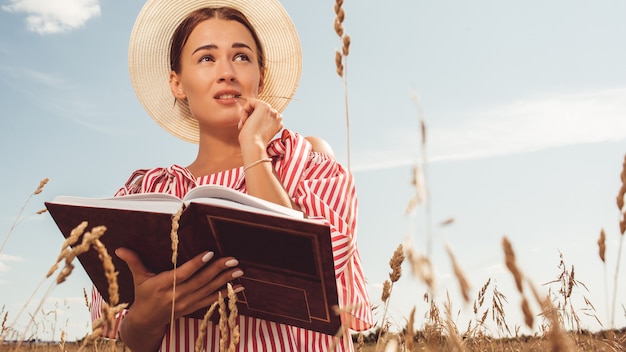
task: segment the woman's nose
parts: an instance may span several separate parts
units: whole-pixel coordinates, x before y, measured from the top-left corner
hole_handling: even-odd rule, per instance
[[[218,79],[220,82],[224,82],[228,81],[230,82],[234,82],[236,78],[235,73],[232,66],[229,61],[221,65],[220,70],[221,73],[219,74]]]

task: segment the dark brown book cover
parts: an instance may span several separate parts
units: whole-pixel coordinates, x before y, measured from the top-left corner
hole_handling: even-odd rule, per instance
[[[238,203],[233,203],[234,207],[196,202],[191,202],[186,205],[179,222],[178,266],[200,253],[210,250],[217,256],[232,256],[238,259],[245,276],[235,279],[246,288],[238,296],[238,313],[333,335],[337,332],[341,325],[339,317],[334,314],[333,307],[338,305],[338,299],[329,226],[319,222],[271,214],[265,211],[257,212],[248,208],[240,209]],[[170,236],[172,217],[172,212],[143,211],[81,205],[62,204],[52,201],[45,205],[64,236],[68,237],[72,229],[85,220],[89,223],[87,230],[103,224],[107,229],[101,239],[113,260],[118,276],[120,302],[132,304],[134,295],[132,277],[127,265],[114,254],[115,248],[126,247],[138,253],[147,268],[155,272],[162,272],[173,268]],[[103,298],[108,302],[108,287],[101,261],[94,249],[77,257]],[[191,315],[202,320],[206,308]],[[113,203],[121,197],[113,198]]]

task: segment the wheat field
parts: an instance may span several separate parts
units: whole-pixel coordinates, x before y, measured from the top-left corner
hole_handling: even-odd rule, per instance
[[[488,279],[476,293],[472,291],[465,277],[463,265],[457,261],[451,248],[446,249],[463,302],[472,306],[475,316],[463,329],[454,321],[452,311],[453,303],[448,294],[443,302],[436,302],[432,294],[435,271],[429,257],[406,245],[400,244],[389,257],[389,279],[385,281],[380,299],[384,304],[373,308],[383,312],[376,326],[369,331],[351,334],[357,351],[604,351],[626,351],[626,328],[604,330],[593,333],[582,328],[580,319],[583,314],[592,316],[599,322],[593,302],[586,300],[584,306],[575,306],[572,300],[572,293],[585,283],[576,278],[574,265],[568,265],[561,254],[559,263],[560,273],[551,283],[557,286],[547,295],[542,294],[517,264],[517,255],[510,240],[505,235],[501,242],[506,267],[514,282],[522,303],[519,308],[524,318],[523,322],[508,321],[505,304],[507,297]],[[8,317],[16,313],[0,310],[2,318],[0,351],[127,351],[122,343],[101,338],[102,326],[112,323],[112,317],[127,306],[122,302],[118,302],[115,270],[106,249],[99,239],[106,231],[105,227],[97,226],[87,230],[87,223],[81,223],[63,245],[56,262],[52,264],[46,276],[53,277],[55,286],[62,284],[73,271],[75,256],[92,249],[99,253],[109,282],[111,302],[103,306],[102,318],[92,323],[92,332],[80,341],[65,341],[64,331],[60,331],[61,341],[53,343],[16,338],[23,335],[10,324]],[[387,310],[394,293],[394,286],[400,279],[420,281],[426,289],[424,300],[430,307],[427,317],[422,321],[415,318],[415,310],[406,313],[406,325],[398,329],[392,329],[392,324],[387,319]],[[233,291],[229,286],[231,295],[222,298],[212,306],[207,315],[219,308],[221,324],[230,330],[229,336],[238,336],[238,327],[232,323],[237,314]],[[623,183],[617,192],[616,201],[619,212],[620,244],[616,251],[619,259],[623,237],[626,230],[625,208],[626,182],[626,155],[620,177]],[[605,263],[606,250],[606,233],[602,229],[597,240],[598,259]],[[538,326],[537,332],[530,336],[519,334],[521,324],[530,328]],[[43,179],[33,193],[28,197],[27,202],[43,191],[48,179]],[[417,193],[408,208],[423,206]],[[176,215],[172,223],[172,240],[176,243]],[[410,277],[406,278],[402,270],[403,264],[410,268]],[[91,303],[84,291],[86,310]],[[488,323],[496,326],[497,334],[487,327]],[[15,227],[10,230],[4,242],[8,241]],[[619,313],[615,303],[611,308],[613,313]],[[532,306],[540,306],[540,311],[533,311]],[[614,272],[619,271],[619,261]],[[228,304],[230,314],[224,308]],[[236,337],[230,343],[237,344]],[[416,190],[421,187],[415,182]]]

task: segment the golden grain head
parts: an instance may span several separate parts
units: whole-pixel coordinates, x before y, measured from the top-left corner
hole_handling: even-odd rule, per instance
[[[381,300],[385,303],[390,296],[391,292],[391,283],[389,280],[385,280],[383,284],[383,287],[381,296]]]
[[[4,314],[1,326],[1,328],[0,332],[3,332],[8,329],[7,328],[6,324],[8,317],[8,311]]]
[[[226,351],[227,346],[228,332],[229,331],[228,326],[228,317],[225,299],[219,291],[218,293],[218,304],[219,320],[220,342],[219,340],[220,351]]]
[[[345,12],[342,7],[336,7],[336,20],[341,23],[343,23],[345,19]]]
[[[416,277],[424,282],[428,287],[431,292],[435,292],[435,283],[434,270],[431,262],[429,258],[420,254],[414,248],[410,247],[407,250],[407,257],[411,266],[412,274]]]
[[[401,243],[396,249],[392,257],[389,262],[390,267],[392,271],[389,275],[391,282],[396,282],[400,279],[401,275],[401,266],[405,258],[404,251]]]
[[[71,246],[75,244],[83,233],[88,225],[87,221],[83,221],[77,226],[71,230],[70,234],[66,239],[62,245],[62,251],[66,249],[69,246]]]
[[[341,53],[337,49],[335,53],[335,58],[336,70],[337,74],[341,77],[343,77],[343,71],[344,69],[342,59],[343,61],[343,57]]]
[[[228,303],[229,313],[228,322],[230,338],[230,343],[228,351],[234,351],[239,342],[240,334],[239,330],[239,326],[237,323],[238,315],[237,300],[237,296],[233,289],[232,284],[228,282],[227,286],[228,294]]]
[[[606,236],[605,231],[602,227],[600,234],[600,236],[597,242],[599,249],[599,255],[602,262],[605,262],[606,241]]]
[[[41,180],[38,187],[34,192],[35,195],[41,193],[44,187],[49,181],[49,179],[47,178],[45,178]]]
[[[446,249],[453,266],[453,270],[459,284],[464,301],[467,303],[470,301],[470,287],[469,282],[466,277],[458,263],[455,256],[450,247],[446,244]]]
[[[91,307],[90,300],[89,302],[89,297],[85,288],[83,288],[83,295],[87,309],[90,309]]]
[[[618,209],[623,213],[624,207],[624,198],[626,195],[626,155],[623,163],[623,167],[620,176],[620,178],[622,182],[620,189],[616,198],[617,202]]]
[[[210,318],[218,305],[218,301],[215,301],[209,308],[205,314],[201,322],[198,336],[195,342],[194,348],[195,352],[199,352],[203,351],[203,347],[208,325]]]
[[[479,324],[483,325],[488,315],[489,311],[489,309],[486,309],[481,318],[479,322]]]
[[[482,287],[480,291],[479,290],[478,298],[479,306],[482,306],[484,301],[486,291],[488,287],[491,282],[491,278],[489,278]]]
[[[119,288],[117,280],[118,273],[115,269],[112,259],[107,250],[104,244],[97,238],[92,244],[93,248],[96,250],[103,265],[105,276],[107,280],[108,286],[109,302],[112,306],[116,306],[119,302]]]
[[[439,225],[441,226],[445,226],[452,225],[455,221],[456,220],[452,217],[450,218],[449,218],[440,222]]]
[[[172,258],[171,256],[172,265],[173,263],[175,268],[177,263],[178,249],[179,240],[178,236],[179,222],[184,207],[182,205],[178,210],[172,217],[170,237],[171,238]]]
[[[515,254],[513,250],[512,246],[507,237],[505,236],[502,241],[502,245],[504,250],[505,256],[505,263],[507,267],[514,277],[517,289],[521,293],[523,292],[522,279],[522,275],[516,264]]]
[[[344,33],[344,29],[343,25],[339,19],[335,19],[334,25],[334,29],[336,33],[339,37],[342,37]]]
[[[528,328],[532,329],[534,324],[534,317],[532,312],[530,309],[528,301],[525,296],[524,298],[523,296],[521,306],[523,314],[525,319],[525,323]]]
[[[405,350],[408,351],[412,351],[413,349],[414,342],[415,338],[415,330],[414,332],[415,317],[416,307],[414,306],[411,311],[407,322],[405,341]]]
[[[347,57],[349,54],[349,52],[351,41],[350,35],[346,34],[342,36],[343,45],[342,48],[342,53],[344,57]]]

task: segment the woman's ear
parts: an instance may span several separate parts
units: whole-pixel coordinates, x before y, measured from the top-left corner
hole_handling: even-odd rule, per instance
[[[184,100],[186,99],[186,95],[183,88],[181,83],[178,78],[178,76],[175,71],[171,71],[169,81],[171,90],[175,98],[179,100]]]

